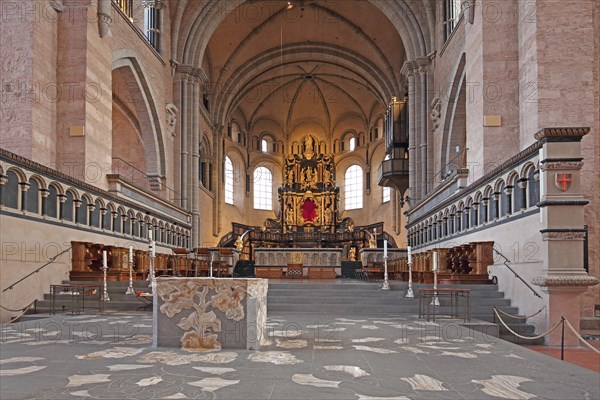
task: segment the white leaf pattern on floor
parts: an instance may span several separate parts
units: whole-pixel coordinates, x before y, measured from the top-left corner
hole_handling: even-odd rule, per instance
[[[518,389],[521,383],[533,381],[523,377],[507,375],[494,375],[488,380],[473,380],[471,381],[485,387],[481,390],[488,395],[507,399],[526,400],[536,397],[536,396]]]
[[[305,385],[317,387],[330,388],[339,388],[339,385],[343,382],[339,381],[329,381],[320,379],[315,377],[311,374],[294,374],[292,377],[292,381],[296,383],[301,385]]]
[[[434,391],[448,391],[442,386],[443,382],[431,377],[424,375],[417,374],[410,378],[401,378],[401,380],[405,381],[410,384],[413,390]]]

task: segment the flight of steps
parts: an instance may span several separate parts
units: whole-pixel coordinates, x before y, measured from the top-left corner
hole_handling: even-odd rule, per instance
[[[390,281],[391,291],[380,291],[381,283],[369,283],[348,279],[338,279],[334,281],[300,281],[270,280],[267,303],[269,315],[297,313],[310,314],[325,314],[333,317],[379,315],[418,315],[418,299],[409,299],[405,298],[407,287],[407,282]],[[510,300],[504,298],[503,292],[499,292],[496,285],[440,285],[440,287],[459,288],[467,288],[471,290],[471,304],[472,318],[494,323],[494,306],[512,315],[518,315],[518,309],[511,306]],[[145,305],[136,296],[125,294],[129,282],[108,282],[108,292],[110,301],[105,303],[105,310],[134,311]],[[519,334],[532,337],[535,333],[534,327],[525,323],[504,318],[508,325]],[[51,306],[50,294],[45,294],[43,299],[38,301],[36,307],[38,313],[50,312]],[[523,343],[500,325],[500,338],[517,343]],[[69,308],[70,300],[68,296],[57,296],[56,310],[61,313],[62,305]],[[134,290],[146,292],[150,291],[147,281],[134,281]],[[442,307],[438,309],[439,314],[449,313],[448,299],[442,299]],[[526,344],[543,344],[543,339],[536,341],[527,340]],[[421,285],[415,283],[413,287],[416,296]],[[95,282],[72,282],[76,283],[97,283]],[[428,287],[432,285],[422,285]]]
[[[407,283],[390,281],[391,289],[388,293],[380,290],[381,283],[368,283],[350,280],[337,280],[329,284],[323,282],[311,283],[306,281],[301,283],[270,280],[267,303],[269,315],[294,313],[313,314],[325,314],[337,317],[351,316],[382,315],[396,315],[401,314],[418,315],[418,299],[406,299]],[[498,291],[497,285],[440,285],[440,288],[466,288],[471,290],[471,318],[489,322],[494,322],[493,306],[511,315],[518,315],[518,309],[511,306],[510,300],[504,298],[504,294]],[[536,328],[525,323],[505,318],[507,325],[517,333],[524,336],[533,336]],[[505,340],[521,344],[521,339],[516,337],[500,325],[500,337]],[[439,314],[449,313],[448,299],[442,299],[442,305],[438,310]],[[416,297],[420,287],[431,287],[431,285],[424,285],[414,284],[413,289]],[[543,339],[536,341],[527,340],[526,344],[543,344]]]
[[[131,311],[135,311],[144,306],[144,303],[134,295],[125,295],[128,285],[128,281],[119,281],[117,282],[108,282],[107,288],[108,296],[110,300],[104,304],[105,310]],[[46,313],[51,311],[52,301],[50,294],[46,292],[42,300],[37,300],[36,308],[38,313]],[[63,304],[66,308],[70,307],[71,301],[68,295],[57,295],[55,307],[56,312],[61,312]],[[134,281],[133,287],[135,291],[151,292],[148,281]],[[66,281],[62,283],[68,284],[70,283],[77,284],[93,283],[96,284],[99,282],[93,281]],[[97,303],[96,299],[85,299],[86,306],[95,307]]]

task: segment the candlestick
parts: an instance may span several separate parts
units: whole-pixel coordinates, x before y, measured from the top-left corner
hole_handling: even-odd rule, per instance
[[[409,279],[407,293],[405,297],[408,298],[414,298],[414,294],[412,286],[412,260],[411,247],[409,246],[407,247],[408,255],[408,261],[409,275]]]
[[[128,259],[129,269],[129,283],[128,287],[126,291],[126,295],[133,295],[136,293],[135,292],[133,288],[133,277],[132,273],[133,265],[133,247],[129,245],[129,255]]]
[[[102,301],[110,301],[107,290],[107,272],[108,268],[107,263],[107,251],[103,249],[103,290]]]
[[[438,299],[437,292],[437,284],[438,262],[438,254],[436,250],[434,253],[433,251],[433,261],[434,283],[434,296],[431,303],[432,306],[440,306],[439,297]]]
[[[388,278],[388,265],[387,260],[388,262],[387,247],[387,240],[385,240],[384,243],[384,279],[383,284],[380,290],[389,291],[390,289]]]
[[[150,262],[150,276],[149,274],[150,285],[149,285],[152,289],[153,296],[155,293],[156,284],[155,269],[154,265],[155,261],[156,249],[156,245],[154,241],[150,240],[149,244]]]

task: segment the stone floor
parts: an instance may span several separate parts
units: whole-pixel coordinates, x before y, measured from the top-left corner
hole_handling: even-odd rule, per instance
[[[455,321],[424,322],[408,315],[366,318],[362,317],[294,314],[269,316],[269,335],[272,344],[258,352],[225,350],[212,353],[187,353],[180,350],[151,348],[151,313],[107,313],[103,315],[55,316],[0,326],[0,399],[67,399],[71,398],[120,399],[360,399],[600,399],[600,374],[528,349],[463,328]]]

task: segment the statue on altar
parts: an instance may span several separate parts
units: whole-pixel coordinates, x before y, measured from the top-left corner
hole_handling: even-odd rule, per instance
[[[356,261],[356,248],[354,247],[350,247],[349,251],[349,255],[348,257],[350,261]]]

